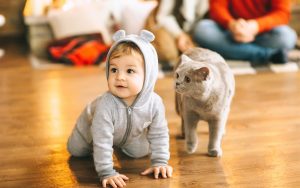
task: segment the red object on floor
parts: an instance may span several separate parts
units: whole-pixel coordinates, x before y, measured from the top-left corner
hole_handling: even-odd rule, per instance
[[[57,40],[51,43],[48,47],[48,51],[50,58],[54,60],[62,63],[74,65],[78,66],[89,65],[99,64],[100,62],[104,61],[108,52],[110,46],[106,45],[103,41],[101,34],[92,34],[88,35],[84,35],[66,38],[65,39]]]

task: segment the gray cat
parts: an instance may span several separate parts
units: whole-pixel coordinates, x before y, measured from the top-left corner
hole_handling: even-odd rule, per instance
[[[207,49],[199,48],[192,48],[181,55],[181,60],[175,70],[176,84],[175,88],[176,94],[176,111],[181,116],[182,122],[182,134],[186,141],[186,149],[188,153],[194,153],[197,148],[198,142],[198,138],[196,129],[198,121],[201,120],[207,121],[209,126],[209,134],[208,155],[213,157],[222,156],[221,142],[223,134],[225,134],[225,127],[230,109],[230,105],[235,91],[235,84],[234,75],[222,57],[217,53]]]

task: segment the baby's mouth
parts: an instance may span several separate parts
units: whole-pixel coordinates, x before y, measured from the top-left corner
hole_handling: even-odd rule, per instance
[[[126,87],[122,85],[118,85],[115,87],[120,88],[126,88]]]

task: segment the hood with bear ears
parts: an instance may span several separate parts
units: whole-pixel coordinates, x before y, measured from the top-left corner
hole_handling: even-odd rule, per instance
[[[145,68],[145,75],[143,87],[141,91],[136,99],[133,104],[135,107],[139,107],[143,105],[150,97],[150,96],[154,90],[155,84],[157,80],[158,76],[158,60],[157,53],[155,49],[152,45],[151,42],[154,40],[155,36],[149,31],[145,30],[141,30],[140,35],[131,34],[127,36],[124,30],[118,30],[113,36],[114,43],[110,49],[107,56],[106,65],[106,77],[108,80],[109,72],[109,60],[111,53],[115,48],[116,46],[122,42],[127,41],[128,41],[132,42],[138,46],[141,51],[143,55]]]

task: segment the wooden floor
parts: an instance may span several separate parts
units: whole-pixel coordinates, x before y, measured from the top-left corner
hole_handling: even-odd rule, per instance
[[[138,174],[150,164],[147,158],[135,160],[127,158],[115,162],[116,167],[130,178],[127,187],[132,188],[143,187],[148,188],[223,187],[300,187],[300,73],[277,74],[271,73],[261,73],[257,75],[241,76],[236,76],[236,93],[232,106],[226,134],[223,140],[223,158],[211,158],[206,155],[208,136],[206,123],[199,124],[198,131],[200,142],[197,152],[191,155],[186,154],[184,150],[184,141],[175,138],[180,132],[180,120],[174,109],[174,99],[173,78],[169,77],[159,80],[157,84],[156,90],[162,97],[166,106],[167,114],[171,136],[171,157],[170,164],[175,168],[174,175],[171,179],[154,180],[150,177],[143,177]],[[93,167],[93,162],[92,158],[79,159],[70,157],[66,150],[66,141],[77,117],[87,103],[107,89],[104,70],[98,67],[76,68],[72,67],[56,70],[36,70],[32,69],[26,57],[27,51],[9,45],[5,48],[7,52],[4,58],[0,59],[0,187],[96,187],[100,185]]]

